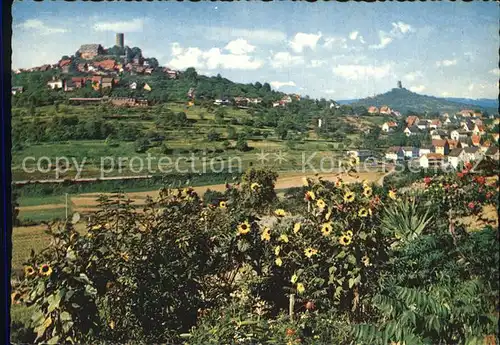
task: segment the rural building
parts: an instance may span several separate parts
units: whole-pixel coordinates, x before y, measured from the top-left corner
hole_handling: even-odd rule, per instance
[[[404,131],[404,132],[406,135],[407,136],[418,135],[420,133],[420,129],[416,126],[411,126],[413,127],[407,127]]]
[[[478,160],[482,157],[482,154],[479,148],[477,147],[466,147],[465,149],[464,147],[464,152],[465,156],[464,159],[466,162],[470,162]]]
[[[449,151],[449,145],[447,140],[442,139],[440,140],[432,140],[433,152],[433,153],[437,153],[443,155],[448,155]]]
[[[377,114],[379,113],[379,109],[378,108],[374,106],[370,106],[368,109],[368,113],[374,115],[372,114]]]
[[[20,86],[13,86],[11,89],[12,96],[13,95],[20,94],[24,92],[24,87]]]
[[[147,91],[151,91],[152,90],[151,86],[148,86],[150,85],[146,83],[143,88],[143,89]]]
[[[379,111],[380,114],[387,115],[391,115],[392,111],[388,106],[381,106],[380,110]]]
[[[62,89],[64,85],[64,81],[60,79],[56,79],[54,76],[47,84],[52,90],[55,90]]]
[[[112,88],[113,86],[113,78],[105,77],[107,78],[102,78],[102,81],[101,86],[103,89],[108,88]]]
[[[419,148],[419,156],[421,156],[427,154],[432,153],[432,145],[424,145]]]
[[[385,158],[390,161],[399,161],[404,160],[404,152],[401,147],[390,147],[386,153],[385,154]]]
[[[486,152],[485,151],[485,156],[494,160],[498,161],[500,156],[499,155],[499,150],[497,146],[490,146]]]
[[[439,119],[435,119],[431,121],[429,125],[430,128],[435,129],[440,128],[442,125],[440,120]]]
[[[130,84],[129,87],[130,89],[135,90],[136,90],[138,85],[137,86],[137,82],[134,82]]]
[[[83,44],[78,51],[79,52],[82,59],[86,59],[87,60],[92,59],[99,55],[103,55],[104,51],[103,47],[99,44]]]
[[[444,162],[444,155],[437,153],[430,153],[420,157],[419,161],[420,167],[425,168],[441,168]]]
[[[460,142],[457,140],[448,140],[449,148],[451,150],[452,150],[456,148],[460,147]]]
[[[111,59],[106,59],[108,60],[97,61],[93,63],[93,66],[100,69],[108,71],[112,71],[115,70],[116,66],[116,62],[115,61]]]
[[[403,154],[406,159],[418,158],[419,156],[419,149],[415,147],[402,147]]]
[[[69,80],[65,82],[64,89],[65,92],[72,91],[74,91],[76,87],[76,84],[71,80]]]
[[[418,124],[420,120],[417,116],[408,116],[406,120],[407,127],[411,127]]]
[[[463,163],[465,159],[465,154],[464,149],[460,148],[456,148],[452,150],[451,150],[448,156],[448,162],[453,168],[457,169],[457,167]]]
[[[397,123],[392,121],[388,121],[390,122],[385,122],[382,126],[382,131],[385,132],[390,132],[394,130],[398,127]]]

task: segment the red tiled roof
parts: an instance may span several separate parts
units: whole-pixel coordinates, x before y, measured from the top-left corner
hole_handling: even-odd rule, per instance
[[[67,60],[62,60],[59,62],[59,66],[62,67],[63,67],[70,64],[71,62],[71,60],[69,59],[65,59]]]
[[[444,155],[437,153],[429,153],[425,155],[428,159],[444,159]]]
[[[116,64],[116,63],[114,60],[108,59],[109,60],[97,61],[92,64],[96,67],[99,67],[107,70],[111,70],[115,68]]]
[[[475,145],[479,145],[480,143],[480,136],[478,135],[472,135],[471,138],[473,144]]]
[[[433,140],[432,141],[432,145],[438,147],[444,147],[446,145],[447,141],[448,140],[439,139],[435,139]]]

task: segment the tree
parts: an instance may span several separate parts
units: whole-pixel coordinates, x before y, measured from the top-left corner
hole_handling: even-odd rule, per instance
[[[211,129],[207,134],[207,140],[211,142],[218,141],[220,140],[220,133],[217,132],[213,129]]]
[[[227,129],[227,135],[228,139],[237,139],[237,133],[234,127],[230,126]]]
[[[186,79],[190,81],[196,81],[198,77],[198,74],[194,67],[190,67],[186,69],[182,75],[184,79]]]
[[[140,138],[134,143],[135,151],[138,153],[143,153],[147,151],[150,145],[149,140],[148,140],[145,138]]]
[[[246,140],[246,136],[244,134],[240,133],[238,136],[238,138],[235,146],[237,150],[244,152],[249,150],[250,148]]]

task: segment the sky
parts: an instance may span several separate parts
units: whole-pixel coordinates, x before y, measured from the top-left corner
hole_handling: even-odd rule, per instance
[[[200,75],[220,75],[231,80],[244,83],[269,82],[274,89],[284,92],[337,100],[361,98],[390,91],[400,79],[404,87],[417,93],[441,97],[498,98],[499,60],[499,5],[493,2],[388,3],[330,2],[313,3],[301,2],[56,2],[17,2],[13,4],[12,68],[27,68],[56,62],[64,55],[73,55],[82,44],[98,43],[106,47],[114,46],[116,32],[125,33],[125,45],[141,47],[144,57],[156,57],[161,65],[181,70],[194,66]]]

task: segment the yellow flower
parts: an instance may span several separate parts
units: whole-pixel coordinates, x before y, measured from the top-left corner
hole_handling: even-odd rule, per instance
[[[325,202],[321,199],[319,199],[316,204],[317,204],[317,207],[321,208],[319,209],[324,209],[326,206]]]
[[[389,198],[394,199],[392,200],[396,200],[396,192],[394,190],[390,190],[388,193]]]
[[[254,191],[258,190],[259,187],[260,189],[260,184],[253,182],[255,183],[252,183],[250,187],[252,191]]]
[[[312,191],[307,191],[305,197],[308,201],[313,200],[315,200],[316,197],[314,192]]]
[[[337,188],[341,188],[343,184],[342,185],[342,181],[343,180],[339,179],[335,182],[335,185]]]
[[[11,294],[11,304],[19,304],[20,302],[21,296],[22,296],[20,292],[19,292],[16,291]]]
[[[264,241],[270,241],[271,237],[270,235],[271,233],[271,229],[267,227],[265,227],[262,232],[261,236],[261,240]]]
[[[295,284],[298,278],[299,277],[295,274],[293,274],[290,281],[291,281],[291,283]]]
[[[279,240],[280,238],[280,241],[287,243],[289,242],[289,240],[286,234],[281,234]]]
[[[128,253],[124,252],[120,254],[123,260],[127,262],[129,261],[129,257]]]
[[[364,255],[366,256],[363,256],[361,260],[362,262],[365,266],[369,266],[370,262],[369,258],[367,257],[369,256]]]
[[[310,258],[314,255],[318,253],[318,250],[314,249],[310,247],[306,249],[305,250],[304,252],[306,257]]]
[[[276,246],[274,250],[275,255],[278,256],[280,252],[281,247],[280,246]]]
[[[221,201],[219,204],[220,208],[226,208],[227,206],[227,205],[226,201]]]
[[[372,193],[372,188],[368,186],[365,186],[363,193],[364,196],[368,198],[371,197]]]
[[[353,156],[349,158],[349,164],[352,166],[359,164],[360,160],[359,157]]]
[[[113,330],[115,327],[115,323],[112,319],[109,324],[109,327]]]
[[[354,201],[355,197],[355,196],[354,192],[351,192],[349,191],[345,193],[344,197],[344,201],[349,203],[353,201]]]
[[[347,231],[343,234],[345,234],[350,237],[354,236],[353,235],[353,232],[350,230]]]
[[[332,226],[331,223],[324,223],[322,226],[321,231],[324,237],[325,235],[325,237],[329,236],[332,230]]]
[[[369,187],[368,181],[365,179],[362,181],[362,184],[364,188]]]
[[[26,266],[24,269],[25,276],[29,277],[34,275],[35,273],[35,271],[33,267],[31,266]]]
[[[39,274],[45,276],[50,276],[52,272],[52,268],[47,264],[42,264],[39,268]]]
[[[368,213],[367,209],[363,208],[361,208],[358,213],[359,216],[362,217],[367,217]]]
[[[305,291],[305,288],[303,284],[301,283],[297,283],[297,291],[300,295],[301,294]]]
[[[284,217],[286,214],[285,210],[281,209],[276,209],[274,212],[276,216],[280,217]]]
[[[309,182],[307,178],[305,177],[302,178],[303,186],[307,187],[309,186]]]
[[[277,259],[276,257],[275,264],[278,266],[282,266],[282,262],[283,263],[281,258],[279,256]]]
[[[350,244],[352,240],[352,238],[351,237],[346,235],[342,235],[339,239],[339,243],[344,246],[346,246]]]
[[[295,223],[293,229],[293,231],[295,234],[299,232],[301,228],[301,223],[299,222],[297,223]]]
[[[244,235],[248,233],[250,230],[250,223],[249,225],[248,221],[246,221],[238,225],[238,232],[240,235]]]

